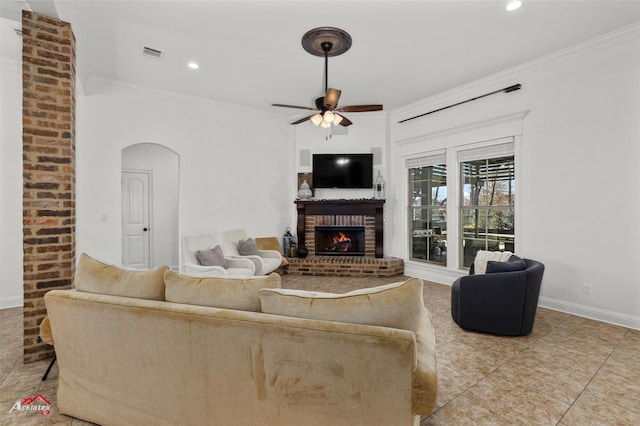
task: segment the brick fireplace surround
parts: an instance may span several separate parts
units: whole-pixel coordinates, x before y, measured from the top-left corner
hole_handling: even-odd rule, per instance
[[[390,257],[383,257],[384,205],[384,200],[336,200],[296,201],[298,214],[297,230],[299,247],[306,247],[309,255],[305,258],[295,258],[289,259],[289,274],[294,275],[334,276],[355,277],[389,277],[403,274],[404,268],[402,259]],[[315,254],[315,226],[365,226],[365,256],[319,256]]]

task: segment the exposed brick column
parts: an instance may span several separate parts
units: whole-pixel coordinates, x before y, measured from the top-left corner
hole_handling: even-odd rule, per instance
[[[71,288],[75,264],[75,40],[70,24],[45,16],[23,10],[22,19],[23,45],[22,61],[23,65],[23,201],[24,301],[24,363],[31,362],[52,356],[53,350],[49,345],[39,342],[39,325],[46,314],[43,295],[53,288]]]

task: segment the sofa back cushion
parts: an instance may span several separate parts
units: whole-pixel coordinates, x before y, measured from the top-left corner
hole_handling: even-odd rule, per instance
[[[76,290],[84,292],[136,298],[154,300],[164,300],[165,287],[164,282],[164,274],[169,268],[165,266],[150,270],[130,270],[103,263],[92,258],[86,254],[82,252],[76,269],[74,283]]]
[[[246,277],[198,277],[184,275],[170,271],[166,271],[164,277],[166,288],[165,295],[166,301],[171,302],[238,310],[260,312],[260,301],[259,290],[263,288],[281,288],[281,278],[276,272],[266,276]]]
[[[409,330],[415,333],[420,327],[420,318],[424,308],[423,295],[423,280],[416,278],[412,278],[406,281],[369,288],[361,289],[342,294],[288,289],[266,289],[260,290],[260,299],[263,312],[274,314],[304,318],[381,326]]]

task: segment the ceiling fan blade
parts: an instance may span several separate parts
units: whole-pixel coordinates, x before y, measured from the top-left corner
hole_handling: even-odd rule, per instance
[[[284,104],[272,104],[272,106],[278,107],[291,108],[302,109],[316,111],[316,108],[307,107],[301,106],[290,105]]]
[[[296,125],[304,122],[310,120],[313,115],[316,115],[314,114],[312,115],[310,115],[295,121],[290,124],[292,125]]]
[[[339,122],[339,125],[346,127],[351,125],[352,124],[353,124],[350,120],[343,115],[339,114],[335,114],[338,115],[343,119]]]
[[[346,112],[362,112],[379,111],[383,110],[383,105],[375,104],[371,104],[373,105],[359,105],[340,107],[342,108],[337,109],[337,111]]]
[[[324,99],[324,106],[329,109],[333,109],[337,106],[341,93],[341,91],[337,89],[329,88],[326,92]]]

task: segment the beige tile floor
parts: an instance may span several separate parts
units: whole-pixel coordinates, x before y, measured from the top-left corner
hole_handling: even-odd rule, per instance
[[[439,380],[439,392],[436,410],[421,421],[421,426],[442,425],[640,425],[640,332],[545,309],[539,308],[532,334],[525,337],[500,337],[461,330],[450,318],[450,287],[425,282],[424,301],[431,312],[436,333]],[[56,406],[57,369],[54,365],[47,382],[41,382],[41,377],[49,364],[47,360],[26,365],[22,364],[22,309],[0,309],[0,425],[85,425],[89,424],[60,414]],[[398,279],[366,279],[283,276],[283,287],[340,292],[390,282]],[[46,416],[35,413],[10,411],[15,401],[40,393],[52,402],[52,413]]]

